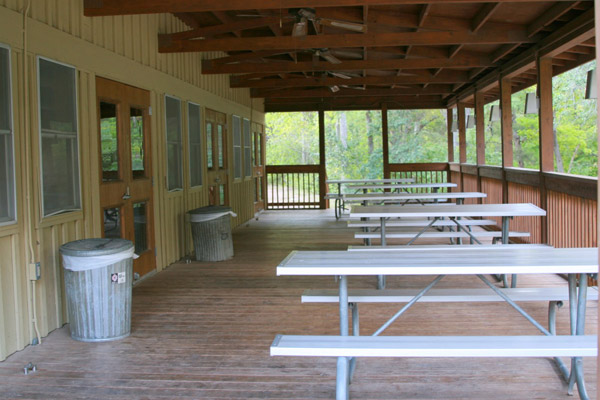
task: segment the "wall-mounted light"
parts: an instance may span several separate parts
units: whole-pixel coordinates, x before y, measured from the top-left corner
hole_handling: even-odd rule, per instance
[[[458,124],[456,120],[457,119],[453,119],[451,127],[451,131],[453,132],[457,132],[458,130]]]
[[[538,114],[539,110],[539,100],[536,95],[536,93],[527,93],[526,96],[525,108],[524,113],[527,114]]]
[[[489,121],[493,122],[494,121],[499,121],[501,118],[501,114],[499,105],[492,105],[491,108],[490,112],[490,116]]]
[[[475,115],[469,115],[467,119],[466,126],[467,129],[472,128],[475,126]]]
[[[597,99],[597,90],[596,73],[596,69],[595,69],[588,71],[587,76],[586,90],[585,97],[587,99]]]

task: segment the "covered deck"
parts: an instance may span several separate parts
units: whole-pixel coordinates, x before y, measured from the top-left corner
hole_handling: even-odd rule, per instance
[[[344,220],[335,220],[333,210],[268,211],[233,231],[235,254],[232,260],[214,263],[181,260],[162,272],[139,283],[133,290],[132,335],[126,339],[105,343],[83,343],[71,340],[67,326],[53,332],[38,346],[31,346],[12,355],[0,365],[1,398],[190,399],[258,398],[265,399],[329,399],[335,396],[335,358],[271,357],[268,349],[276,334],[336,334],[339,329],[337,304],[301,304],[300,295],[305,289],[336,288],[337,284],[329,277],[276,277],[275,267],[292,250],[345,250],[349,244],[358,244]],[[476,358],[392,358],[388,359],[361,359],[352,386],[352,399],[566,399],[566,385],[552,361],[544,358]],[[537,329],[504,303],[434,303],[416,305],[390,328],[390,335],[465,335],[465,327],[474,335],[507,335],[536,334]],[[371,332],[398,309],[398,305],[361,306],[361,332]],[[557,275],[530,276],[520,276],[519,286],[563,286],[567,283]],[[596,359],[586,358],[584,371],[589,395],[594,399],[597,393]],[[446,277],[439,287],[482,287],[482,283],[474,277]],[[427,277],[388,278],[388,287],[422,287]],[[547,302],[530,302],[522,306],[544,325],[547,320]],[[597,325],[597,302],[588,302],[587,333],[595,333]],[[568,309],[564,306],[558,313],[558,334],[568,334]],[[374,278],[350,278],[350,288],[375,288]],[[23,368],[29,361],[37,365],[36,374],[24,375]]]

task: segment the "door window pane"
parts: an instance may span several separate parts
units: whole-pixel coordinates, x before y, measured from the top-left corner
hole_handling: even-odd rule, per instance
[[[244,163],[245,177],[251,177],[253,174],[252,161],[251,157],[252,153],[252,134],[250,128],[250,121],[247,119],[243,119],[243,127],[244,149]]]
[[[13,146],[12,123],[11,117],[12,113],[11,102],[10,67],[10,53],[8,49],[0,47],[0,224],[15,221],[15,202],[14,179]]]
[[[226,203],[226,194],[225,190],[226,186],[224,185],[219,185],[219,205],[225,205]]]
[[[206,134],[207,154],[207,168],[211,170],[214,166],[213,157],[213,143],[212,128],[212,124],[208,122],[206,126],[207,130]]]
[[[43,59],[38,58],[39,76],[39,90],[41,141],[43,200],[43,215],[48,216],[68,211],[80,209],[80,196],[78,146],[78,138],[75,69]]]
[[[148,249],[147,230],[147,205],[145,201],[140,203],[136,203],[133,205],[134,225],[134,239],[135,253],[139,255]]]
[[[182,146],[181,123],[181,103],[178,99],[168,96],[165,97],[166,113],[166,125],[167,147],[167,181],[168,191],[179,190],[183,189],[182,158]]]
[[[130,128],[131,150],[131,157],[132,173],[134,178],[145,177],[145,162],[144,155],[145,151],[144,128],[144,121],[143,117],[144,113],[143,109],[130,108]]]
[[[190,186],[193,187],[202,185],[202,152],[201,111],[200,106],[192,103],[188,103],[188,124],[189,146],[189,159],[190,181]]]
[[[233,139],[234,173],[234,178],[238,179],[242,177],[242,159],[241,136],[241,120],[239,116],[234,115],[232,116],[233,128]]]
[[[121,215],[120,208],[105,208],[104,211],[104,238],[122,238],[121,223]]]
[[[223,129],[222,125],[217,125],[217,142],[218,150],[217,148],[218,154],[218,167],[219,169],[224,168],[224,144]]]
[[[103,181],[119,180],[118,135],[117,105],[105,102],[100,102],[100,118],[101,140],[102,166],[102,177]]]
[[[259,134],[256,132],[254,132],[254,137],[252,141],[252,164],[255,168],[258,164],[257,163],[257,142],[259,139]]]

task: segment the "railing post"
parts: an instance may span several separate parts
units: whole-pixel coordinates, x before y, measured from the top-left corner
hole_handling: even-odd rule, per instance
[[[467,155],[466,132],[466,122],[465,103],[458,103],[458,114],[457,112],[458,119],[459,141],[459,152],[460,174],[460,187],[459,191],[462,191],[464,188],[464,180],[462,168],[462,165],[467,162]]]
[[[320,209],[325,209],[327,205],[326,203],[325,196],[327,192],[326,177],[326,164],[325,141],[325,125],[324,112],[322,109],[318,111],[319,127],[319,189]]]
[[[391,177],[389,162],[389,143],[388,120],[388,113],[387,104],[383,103],[381,108],[382,128],[382,136],[383,170],[383,175],[384,179],[390,179]]]
[[[454,148],[453,133],[452,129],[453,121],[453,111],[450,107],[447,110],[447,137],[448,145],[447,143],[448,155],[448,162],[450,163],[455,161]]]
[[[510,78],[500,78],[500,89],[501,95],[500,99],[501,117],[501,132],[502,154],[502,199],[503,203],[508,203],[508,183],[506,177],[506,168],[513,166],[513,147],[512,114],[512,106],[511,99],[512,91]]]
[[[485,165],[485,125],[484,102],[484,94],[480,91],[475,91],[475,105],[476,127],[476,153],[477,173],[476,177],[477,181],[477,191],[482,193],[482,186],[480,172],[480,167]],[[480,204],[482,203],[482,199],[480,198],[476,201]]]
[[[553,110],[552,87],[552,79],[553,67],[551,58],[537,58],[538,77],[539,103],[539,152],[540,174],[539,180],[540,188],[540,205],[544,210],[548,210],[547,197],[547,192],[545,182],[544,172],[553,172],[554,168],[553,133]],[[541,218],[541,239],[542,243],[548,243],[548,225],[547,216]]]

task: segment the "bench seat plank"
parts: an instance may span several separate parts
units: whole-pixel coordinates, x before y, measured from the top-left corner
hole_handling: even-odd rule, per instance
[[[403,336],[319,336],[293,335],[277,335],[270,349],[271,356],[320,356],[343,357],[557,357],[564,356],[568,357],[597,356],[597,335],[568,336],[564,335],[556,336]]]
[[[515,246],[517,246],[522,249],[533,248],[551,248],[552,246],[540,244],[485,244],[476,246],[468,245],[462,246],[456,245],[451,246],[447,245],[413,245],[409,246],[403,245],[396,245],[382,246],[378,245],[364,246],[360,245],[354,246],[348,246],[347,251],[365,251],[369,252],[374,251],[417,251],[421,250],[442,251],[463,251],[468,246],[469,249],[478,250],[486,250],[505,249],[509,250]]]
[[[501,297],[488,288],[475,288],[465,289],[461,288],[439,289],[433,288],[417,301],[422,302],[497,302],[504,301]],[[386,289],[382,290],[370,289],[351,289],[348,293],[348,302],[353,303],[406,303],[411,301],[422,289]],[[514,301],[569,301],[568,287],[546,287],[544,288],[505,288],[500,290]],[[311,289],[304,291],[301,299],[303,303],[339,303],[338,289]],[[597,287],[589,287],[588,292],[588,300],[598,300],[598,294]]]
[[[471,236],[467,232],[461,231],[427,231],[419,235],[419,238],[470,238]],[[411,239],[418,235],[419,231],[413,231],[411,232],[386,232],[385,237],[389,239],[398,239],[402,238]],[[477,238],[498,238],[502,237],[502,232],[498,231],[475,231],[470,233]],[[381,238],[381,234],[377,232],[361,232],[355,233],[354,237],[358,239],[377,239]],[[530,232],[511,232],[507,235],[510,237],[530,237]]]
[[[427,226],[431,224],[431,220],[425,219],[404,219],[400,221],[386,221],[385,225],[386,228],[395,227],[416,227]],[[459,221],[462,226],[481,226],[496,225],[496,221],[484,219],[480,220],[470,219],[464,219]],[[379,228],[381,225],[379,221],[375,222],[363,221],[348,221],[348,228],[361,228],[365,227],[372,228]],[[432,227],[446,226],[455,227],[457,226],[455,222],[448,220],[438,220],[433,223]]]

